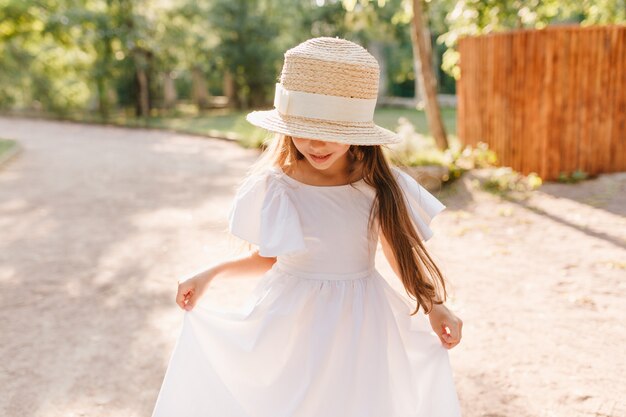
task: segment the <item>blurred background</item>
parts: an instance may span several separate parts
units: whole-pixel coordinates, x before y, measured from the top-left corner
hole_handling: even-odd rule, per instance
[[[226,235],[228,210],[236,187],[270,135],[245,121],[248,111],[271,108],[285,51],[314,36],[338,36],[361,44],[378,59],[381,71],[375,122],[399,133],[404,142],[385,149],[390,159],[441,199],[448,208],[433,221],[429,249],[451,283],[450,307],[464,320],[464,341],[450,352],[464,414],[468,417],[626,417],[624,335],[626,288],[626,0],[346,0],[342,1],[256,0],[167,1],[163,0],[0,0],[0,387],[0,416],[149,416],[180,326],[181,313],[174,301],[177,280],[226,257],[240,247]],[[206,301],[238,306],[257,278],[216,280]],[[390,283],[403,292],[379,250],[376,264]]]
[[[76,1],[21,1],[3,0],[0,10],[0,75],[0,109],[5,112],[87,121],[174,128],[201,133],[220,133],[239,138],[246,146],[258,146],[263,135],[244,122],[244,113],[252,108],[271,107],[275,81],[279,75],[284,51],[313,36],[338,36],[360,43],[376,56],[381,65],[380,104],[401,104],[414,109],[423,99],[414,59],[412,34],[412,2],[404,0],[341,1],[247,0],[179,1],[126,0]],[[421,13],[432,48],[432,71],[444,106],[443,119],[445,125],[454,135],[456,79],[460,77],[458,41],[463,36],[560,25],[592,25],[622,23],[626,20],[624,2],[620,0],[579,1],[556,0],[538,1],[500,0],[486,1],[433,0],[423,2]],[[399,109],[392,113],[381,107],[376,120],[389,128],[396,128]],[[427,132],[423,121],[413,112],[407,112],[420,131]]]

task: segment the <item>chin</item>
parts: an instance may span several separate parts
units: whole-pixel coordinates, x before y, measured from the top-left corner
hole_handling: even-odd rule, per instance
[[[324,170],[330,168],[334,162],[335,161],[324,162],[322,163],[316,162],[309,160],[309,163],[314,167],[317,169]]]

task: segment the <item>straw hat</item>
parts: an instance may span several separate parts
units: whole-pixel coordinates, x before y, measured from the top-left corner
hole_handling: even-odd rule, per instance
[[[374,124],[373,117],[378,92],[379,74],[379,66],[376,60],[366,49],[355,43],[344,39],[328,37],[318,37],[306,41],[287,51],[284,55],[285,59],[279,82],[276,86],[273,110],[251,112],[245,117],[250,123],[268,130],[297,137],[360,145],[375,145],[401,142],[400,137],[394,132]]]

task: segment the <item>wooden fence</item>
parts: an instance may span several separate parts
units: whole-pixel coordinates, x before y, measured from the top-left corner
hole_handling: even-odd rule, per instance
[[[561,27],[538,30],[525,30],[463,38],[459,42],[461,76],[457,86],[458,102],[458,135],[463,144],[475,145],[481,140],[497,153],[500,165],[510,167],[525,174],[534,172],[546,180],[556,179],[561,172],[568,174],[578,169],[592,175],[608,172],[626,171],[626,26]]]

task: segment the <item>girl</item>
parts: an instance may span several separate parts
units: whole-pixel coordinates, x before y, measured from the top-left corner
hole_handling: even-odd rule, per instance
[[[257,247],[248,255],[217,264],[179,284],[176,300],[185,313],[182,329],[168,367],[152,417],[458,417],[460,413],[447,350],[460,342],[462,321],[445,307],[445,280],[422,243],[433,235],[428,224],[445,206],[404,172],[389,166],[380,146],[400,141],[396,134],[372,122],[378,89],[379,64],[362,46],[342,39],[325,37],[311,39],[286,52],[280,82],[276,85],[275,110],[250,112],[247,121],[276,133],[273,141],[238,190],[229,215],[229,231]],[[231,313],[197,302],[216,276],[250,274],[262,275],[247,305]],[[378,239],[385,255],[410,297],[403,297],[390,287],[373,266]]]

